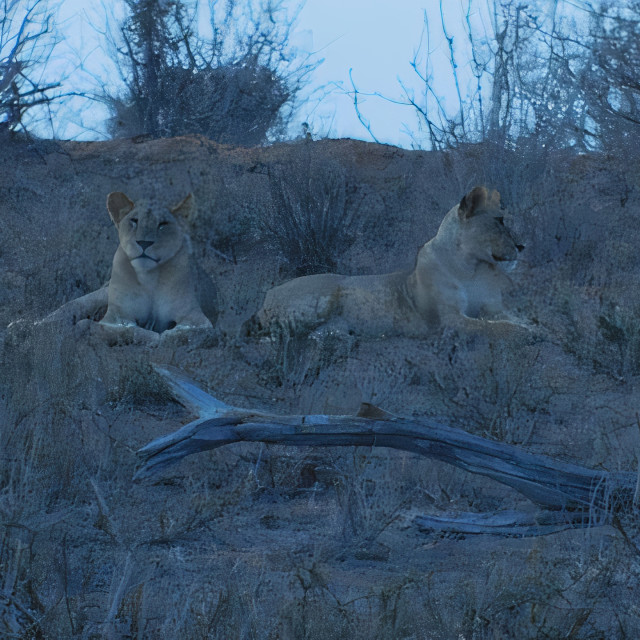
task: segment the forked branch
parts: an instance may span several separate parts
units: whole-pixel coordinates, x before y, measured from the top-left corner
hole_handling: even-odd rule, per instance
[[[510,511],[513,522],[503,520],[505,515],[484,516],[469,514],[441,519],[436,527],[426,516],[420,525],[469,533],[503,532],[509,528],[514,535],[527,535],[538,527],[538,534],[551,532],[561,528],[591,526],[608,522],[613,514],[631,508],[636,482],[636,473],[598,471],[526,452],[514,446],[486,439],[439,423],[428,418],[407,418],[393,415],[371,405],[364,404],[357,416],[311,415],[277,415],[234,407],[222,403],[200,389],[190,380],[177,371],[157,368],[178,400],[200,417],[173,433],[152,441],[138,452],[144,461],[135,478],[148,477],[188,455],[238,442],[258,442],[299,446],[371,446],[386,447],[414,452],[493,479],[514,489],[548,512],[542,519]]]

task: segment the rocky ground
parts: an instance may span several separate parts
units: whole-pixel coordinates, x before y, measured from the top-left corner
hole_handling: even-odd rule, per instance
[[[639,638],[640,530],[631,516],[609,526],[527,539],[425,534],[413,525],[413,515],[527,508],[527,501],[506,487],[416,455],[379,448],[300,449],[244,443],[189,457],[151,481],[133,482],[139,447],[193,418],[172,397],[151,363],[177,366],[228,404],[285,413],[352,413],[365,400],[402,415],[425,416],[538,453],[604,470],[636,470],[639,445],[640,332],[638,310],[640,181],[634,163],[619,158],[530,151],[516,155],[482,146],[439,153],[413,151],[349,140],[302,142],[251,149],[224,147],[199,137],[149,141],[7,143],[0,148],[0,208],[3,226],[0,253],[0,394],[0,636],[22,638],[436,638]],[[329,181],[337,196],[338,232],[324,252],[339,273],[381,273],[411,266],[419,246],[433,236],[443,215],[476,183],[498,188],[526,249],[508,300],[513,310],[537,327],[532,338],[512,344],[451,329],[429,339],[369,339],[341,335],[292,336],[281,342],[243,336],[241,326],[260,306],[265,290],[300,273],[295,253],[278,241],[278,214],[272,208],[273,180],[288,176],[321,198]],[[192,191],[199,209],[189,224],[197,259],[218,284],[221,314],[215,331],[151,341],[126,332],[115,340],[89,321],[68,327],[36,323],[63,303],[98,288],[107,280],[118,237],[105,209],[106,193],[115,190],[172,204]]]

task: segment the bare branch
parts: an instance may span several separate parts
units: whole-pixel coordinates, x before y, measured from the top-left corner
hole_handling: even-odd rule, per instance
[[[367,131],[372,138],[374,142],[379,143],[379,141],[373,133],[371,126],[370,121],[365,118],[360,110],[358,97],[360,93],[355,85],[352,74],[353,69],[351,67],[349,70],[349,76],[352,87],[352,95],[354,106],[358,119]]]
[[[453,77],[454,79],[460,112],[463,112],[464,105],[461,93],[458,72],[458,66],[456,61],[454,48],[453,45],[453,36],[450,36],[446,28],[442,0],[440,0],[440,12],[442,28],[443,33],[448,44],[449,52],[449,60]],[[466,138],[465,121],[463,117],[461,120],[462,134]]]
[[[28,3],[15,2],[5,3],[0,21],[0,121],[11,131],[24,129],[23,118],[26,113],[33,108],[42,105],[48,106],[51,102],[61,99],[63,94],[51,95],[51,91],[61,86],[60,82],[42,83],[42,72],[38,78],[33,75],[36,70],[41,71],[46,65],[57,42],[53,29],[53,15],[48,12],[46,0],[33,0]]]
[[[188,455],[238,442],[260,442],[298,446],[384,446],[409,451],[440,460],[471,472],[486,476],[511,487],[545,509],[576,512],[570,522],[606,523],[617,512],[630,509],[636,485],[636,473],[598,471],[529,453],[517,447],[486,439],[438,423],[428,418],[417,419],[395,416],[370,405],[363,405],[357,416],[307,415],[278,415],[226,406],[200,391],[192,381],[178,371],[156,368],[170,384],[176,397],[202,416],[172,434],[156,439],[138,452],[146,462],[135,477],[144,478]]]

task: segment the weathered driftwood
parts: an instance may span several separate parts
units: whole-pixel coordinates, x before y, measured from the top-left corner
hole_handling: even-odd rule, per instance
[[[547,514],[542,519],[522,514],[510,524],[494,514],[494,521],[460,516],[448,529],[469,533],[506,532],[525,534],[537,528],[538,534],[562,528],[590,526],[607,522],[611,514],[628,507],[632,502],[636,481],[636,473],[598,471],[532,454],[513,446],[486,439],[426,418],[417,419],[395,416],[370,405],[364,405],[357,416],[309,415],[276,415],[229,406],[210,396],[177,371],[158,368],[179,401],[200,417],[173,433],[152,441],[138,452],[145,462],[135,478],[147,477],[188,455],[238,442],[259,442],[299,446],[366,446],[389,447],[418,453],[491,478],[516,490],[544,509],[562,513],[553,517]]]
[[[451,533],[468,535],[473,534],[487,534],[505,536],[518,536],[522,537],[547,535],[571,528],[585,528],[603,523],[593,521],[587,513],[580,514],[575,512],[557,511],[540,511],[533,513],[511,510],[497,512],[483,513],[462,512],[433,515],[418,515],[413,518],[414,524],[424,532]]]

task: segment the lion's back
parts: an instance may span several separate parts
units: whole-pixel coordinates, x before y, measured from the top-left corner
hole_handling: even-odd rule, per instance
[[[340,286],[345,277],[337,274],[318,274],[292,279],[267,291],[263,305],[258,314],[259,324],[264,327],[274,323],[291,325],[297,328],[312,328],[325,321],[338,312],[340,303],[339,296]]]

